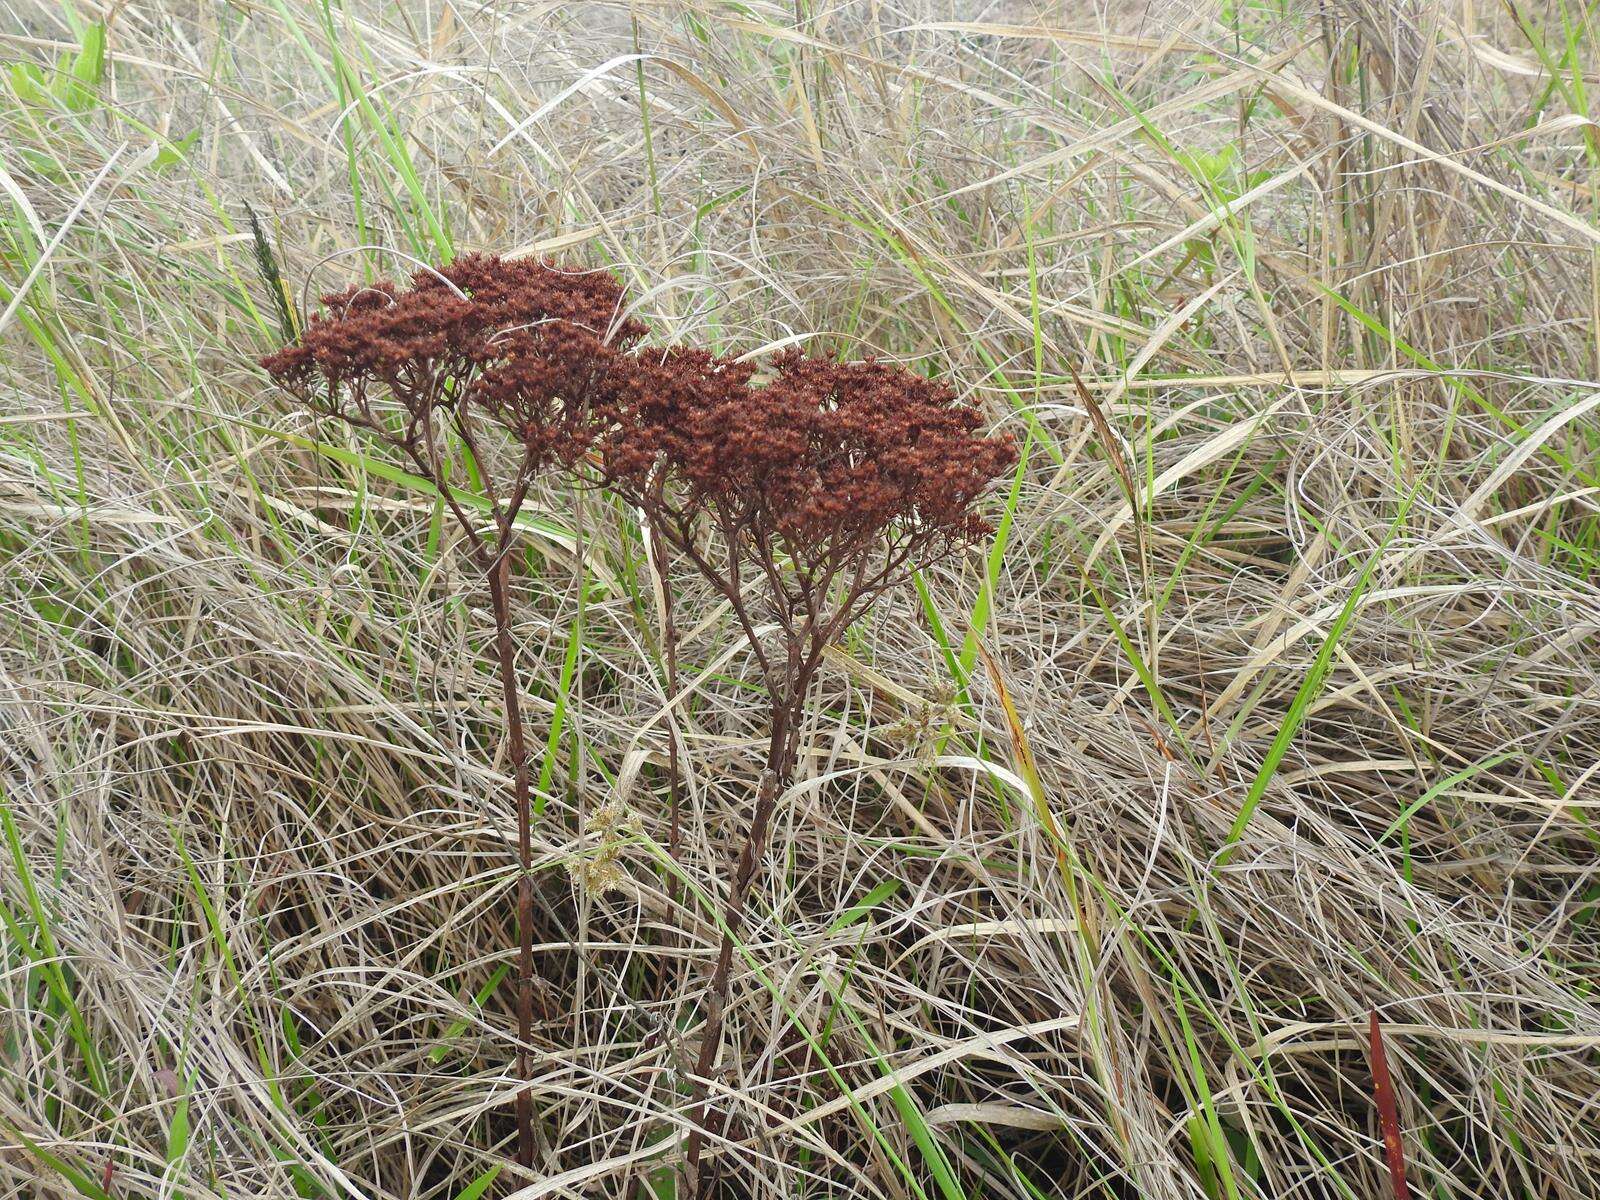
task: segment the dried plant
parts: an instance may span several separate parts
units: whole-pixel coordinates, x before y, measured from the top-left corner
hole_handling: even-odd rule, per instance
[[[707,1115],[706,1082],[718,1056],[733,951],[776,804],[793,777],[806,695],[829,646],[913,565],[927,565],[988,530],[974,505],[1016,456],[1010,438],[981,433],[982,415],[945,385],[878,361],[842,364],[789,351],[774,360],[772,381],[753,387],[753,367],[695,350],[672,350],[655,359],[639,357],[616,385],[617,423],[597,445],[604,479],[645,513],[652,530],[691,561],[729,605],[763,674],[769,697],[768,747],[747,833],[726,897],[724,932],[712,976],[693,1099],[695,1124],[686,1148],[686,1171],[697,1192],[705,1189],[697,1169]]]
[[[518,517],[536,478],[549,467],[572,467],[612,418],[605,392],[617,351],[642,337],[643,325],[621,317],[621,289],[608,275],[561,270],[547,263],[474,255],[416,275],[407,289],[385,281],[323,296],[325,314],[313,317],[299,340],[262,361],[273,378],[310,410],[360,430],[403,455],[438,492],[460,527],[471,562],[484,578],[490,597],[518,830],[518,1033],[516,1117],[519,1163],[532,1166],[534,1148],[528,1048],[532,1033],[533,911],[530,778],[512,644],[509,577]],[[452,436],[476,468],[476,487],[457,478],[459,454],[446,453]]]
[[[912,565],[934,562],[988,529],[973,506],[1016,455],[1010,439],[981,433],[982,416],[945,385],[877,361],[842,365],[790,351],[773,361],[773,378],[757,387],[753,367],[687,348],[643,356],[628,353],[646,332],[638,322],[617,320],[621,293],[608,277],[564,273],[547,265],[476,257],[416,277],[406,290],[384,283],[330,295],[299,341],[264,361],[273,377],[313,410],[362,429],[406,455],[453,511],[491,596],[519,828],[519,1080],[528,1081],[531,1022],[530,790],[514,670],[507,582],[517,516],[535,477],[547,468],[597,467],[597,480],[642,511],[657,559],[669,546],[688,558],[730,606],[760,668],[770,697],[767,752],[744,845],[727,887],[724,934],[710,982],[685,1167],[694,1180],[707,1116],[706,1083],[719,1049],[734,945],[777,801],[793,777],[805,699],[827,647]],[[452,432],[478,466],[481,494],[454,483],[441,439]],[[518,1094],[519,1162],[532,1165],[531,1097],[525,1087]],[[676,637],[670,588],[663,588],[668,690],[675,687]],[[680,840],[676,745],[670,769],[672,849]],[[486,445],[485,429],[501,431],[501,446]]]

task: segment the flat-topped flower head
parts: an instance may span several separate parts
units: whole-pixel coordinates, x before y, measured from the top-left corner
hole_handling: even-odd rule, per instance
[[[702,517],[735,542],[738,554],[787,560],[794,570],[784,590],[813,587],[848,566],[868,582],[907,563],[924,563],[988,531],[975,506],[994,480],[1016,461],[1011,438],[984,434],[982,414],[943,383],[879,361],[843,363],[790,351],[773,359],[771,382],[754,386],[752,366],[684,349],[661,356],[644,355],[615,398],[619,421],[600,444],[605,471],[619,489],[661,506],[681,530]]]
[[[517,328],[496,341],[496,356],[464,393],[467,406],[503,429],[535,463],[575,467],[600,435],[616,420],[615,389],[636,361],[581,326],[564,322]]]
[[[410,450],[435,411],[477,404],[543,464],[552,461],[571,462],[578,453],[588,396],[584,389],[602,376],[584,367],[586,360],[608,361],[644,336],[643,324],[624,315],[622,288],[606,273],[565,270],[545,262],[469,254],[436,271],[419,271],[405,289],[386,281],[323,295],[323,312],[312,317],[298,341],[261,361],[275,380],[311,408],[381,433],[387,429],[374,405],[391,399],[407,416],[402,431],[391,436]]]
[[[950,386],[878,360],[844,364],[791,352],[776,360],[777,379],[758,393],[769,425],[781,426],[785,433],[757,438],[756,455],[764,503],[793,554],[820,556],[884,535],[914,547],[916,555],[982,536],[989,528],[972,507],[994,480],[1015,462],[1016,450],[1010,437],[984,435],[982,413],[961,401]]]

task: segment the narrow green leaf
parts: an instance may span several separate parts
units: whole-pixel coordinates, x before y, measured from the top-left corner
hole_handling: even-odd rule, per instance
[[[465,1187],[462,1191],[457,1194],[456,1200],[479,1200],[493,1183],[502,1169],[501,1164],[496,1164]]]
[[[1408,513],[1417,492],[1414,488],[1407,496],[1381,542],[1364,563],[1350,594],[1324,640],[1316,658],[1296,694],[1251,784],[1242,807],[1216,860],[1219,867],[1227,861],[1247,826],[1316,698],[1320,694],[1337,646],[1369,585],[1373,571]]]
[[[867,916],[871,911],[896,894],[903,884],[899,879],[890,879],[877,884],[862,900],[839,915],[828,927],[828,932],[833,933],[857,923]]]

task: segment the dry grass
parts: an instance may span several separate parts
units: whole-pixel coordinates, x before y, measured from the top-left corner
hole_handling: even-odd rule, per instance
[[[536,1065],[543,1161],[538,1180],[489,1179],[507,1154],[514,830],[500,762],[488,619],[436,505],[367,448],[293,415],[252,363],[282,335],[245,210],[255,208],[293,298],[454,248],[544,250],[618,270],[657,329],[753,354],[785,341],[902,358],[955,379],[1032,442],[994,547],[905,588],[839,647],[816,698],[800,785],[784,803],[737,969],[711,1147],[729,1196],[1273,1198],[1389,1196],[1364,1041],[1369,1009],[1383,1017],[1415,1195],[1584,1199],[1600,1193],[1597,831],[1600,283],[1600,144],[1585,107],[1600,61],[1590,9],[1356,0],[1094,12],[979,3],[317,4],[23,4],[0,20],[12,73],[1,81],[0,766],[6,847],[0,857],[0,1194],[225,1197],[666,1196],[683,1136],[719,887],[752,799],[755,677],[726,617],[671,563],[685,615],[684,694],[668,705],[657,648],[657,579],[630,513],[552,491],[529,526],[518,626],[544,807],[534,832],[542,913]],[[664,866],[666,738],[681,737],[691,791],[681,883]],[[110,24],[102,78],[92,52],[94,20]]]

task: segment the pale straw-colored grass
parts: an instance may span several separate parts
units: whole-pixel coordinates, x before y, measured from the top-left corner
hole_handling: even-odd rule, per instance
[[[509,1153],[514,844],[484,606],[433,503],[363,445],[293,412],[252,363],[282,336],[246,211],[256,212],[292,300],[466,248],[549,253],[618,272],[659,334],[755,354],[785,343],[900,359],[953,379],[1031,447],[997,498],[998,541],[901,589],[839,647],[814,700],[800,784],[783,805],[737,967],[708,1156],[735,1197],[1388,1197],[1366,1036],[1369,1010],[1384,1021],[1413,1195],[1582,1199],[1600,1193],[1597,871],[1600,226],[1593,92],[1600,46],[1587,10],[1380,0],[1116,9],[995,3],[313,3],[64,5],[22,0],[0,18],[5,58],[42,69],[0,82],[0,772],[7,844],[0,855],[0,1194],[21,1197],[470,1197]],[[663,694],[654,570],[629,513],[553,488],[529,525],[517,633],[545,808],[538,822],[537,1177],[482,1184],[521,1197],[671,1195],[722,885],[751,803],[760,693],[729,621],[676,563],[664,564],[684,613],[684,694]],[[689,802],[680,880],[665,867],[667,737],[682,739]],[[106,21],[105,75],[49,92]],[[597,854],[616,862],[620,887],[586,888]]]

